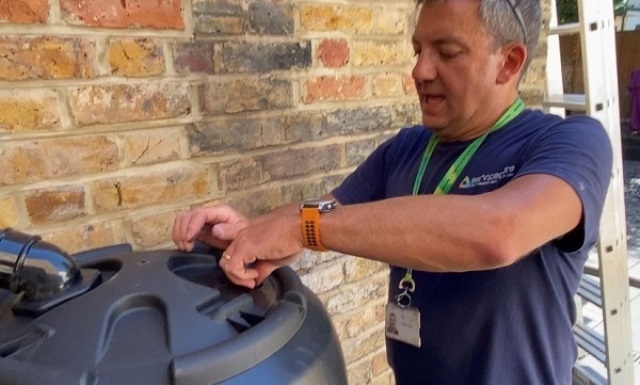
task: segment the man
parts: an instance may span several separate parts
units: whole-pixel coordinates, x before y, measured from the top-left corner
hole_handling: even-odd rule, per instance
[[[296,203],[250,220],[225,205],[195,210],[177,217],[173,237],[179,248],[190,251],[195,238],[226,250],[220,265],[233,282],[252,288],[276,268],[294,260],[303,247],[332,250],[388,263],[391,267],[388,310],[403,318],[402,340],[387,333],[387,353],[398,384],[571,384],[571,372],[577,353],[571,327],[576,318],[573,300],[587,255],[597,239],[599,221],[610,175],[612,156],[607,134],[595,120],[583,116],[565,120],[523,108],[516,88],[537,42],[541,25],[539,0],[426,0],[421,6],[413,38],[417,62],[413,70],[424,125],[405,129],[380,147],[328,197],[340,202],[336,208],[329,202],[308,202],[302,211]],[[214,226],[201,232],[206,223]]]
[[[397,330],[396,325],[397,318],[394,312],[390,312],[387,318],[386,333],[389,334],[394,335],[398,335],[399,331]]]

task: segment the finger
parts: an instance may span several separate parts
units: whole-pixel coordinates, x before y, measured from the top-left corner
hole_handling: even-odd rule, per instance
[[[183,222],[183,233],[187,241],[191,242],[195,240],[207,221],[206,220],[206,213],[201,210],[197,210],[190,213],[187,219]]]
[[[224,271],[229,280],[238,285],[241,285],[250,288],[254,288],[256,284],[256,278],[258,277],[258,273],[255,269],[251,268],[244,268],[239,270],[231,270],[225,269]]]
[[[289,265],[294,262],[299,258],[300,254],[296,254],[291,256],[275,260],[264,260],[256,262],[255,268],[258,273],[258,277],[256,277],[256,283],[259,285],[278,268]]]
[[[211,234],[215,237],[221,240],[227,240],[229,241],[234,239],[237,237],[238,233],[244,226],[240,224],[236,223],[219,223],[214,225],[211,230]]]
[[[234,283],[253,288],[255,285],[255,279],[259,276],[259,272],[255,268],[250,266],[249,264],[255,262],[255,257],[246,258],[246,263],[244,259],[238,256],[238,254],[234,255],[231,253],[235,253],[239,250],[234,247],[229,247],[223,254],[219,264],[229,279]]]
[[[187,213],[183,213],[176,216],[174,223],[173,234],[172,234],[174,242],[179,250],[186,251],[190,251],[190,245],[186,237],[183,229],[184,225],[188,218]]]
[[[181,220],[182,214],[178,214],[175,218],[172,230],[172,239],[173,241],[180,250],[181,248],[181,240],[179,234],[179,230],[181,226]]]

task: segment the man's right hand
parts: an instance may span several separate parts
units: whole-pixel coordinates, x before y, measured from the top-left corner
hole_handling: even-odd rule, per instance
[[[172,238],[179,250],[188,252],[192,251],[196,240],[219,249],[226,249],[236,236],[240,230],[248,226],[249,220],[242,214],[227,205],[222,204],[214,206],[200,208],[179,214],[175,219],[172,234]]]

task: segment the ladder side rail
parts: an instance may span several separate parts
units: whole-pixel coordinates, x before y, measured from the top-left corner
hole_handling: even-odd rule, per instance
[[[560,46],[560,40],[558,34],[549,34],[547,38],[547,55],[546,64],[547,66],[545,84],[545,99],[555,95],[560,95],[564,94]],[[549,32],[558,28],[558,21],[556,0],[550,0],[551,13],[549,23]],[[543,111],[554,114],[564,118],[566,113],[565,109],[560,107],[551,107],[543,102]]]
[[[600,238],[598,244],[599,265],[604,321],[608,380],[610,385],[633,385],[633,369],[626,242],[626,228],[624,204],[624,188],[622,174],[622,155],[620,137],[619,106],[617,98],[617,68],[615,46],[615,29],[613,21],[613,5],[611,0],[578,0],[578,4],[582,30],[581,36],[587,112],[601,122],[607,131],[612,142],[614,161],[611,179],[600,226]]]

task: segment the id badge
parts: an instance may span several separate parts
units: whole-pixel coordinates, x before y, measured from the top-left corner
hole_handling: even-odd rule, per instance
[[[385,326],[385,333],[386,337],[406,343],[419,348],[421,346],[420,329],[420,314],[417,308],[411,307],[401,307],[393,303],[387,303],[385,310],[386,317]]]

